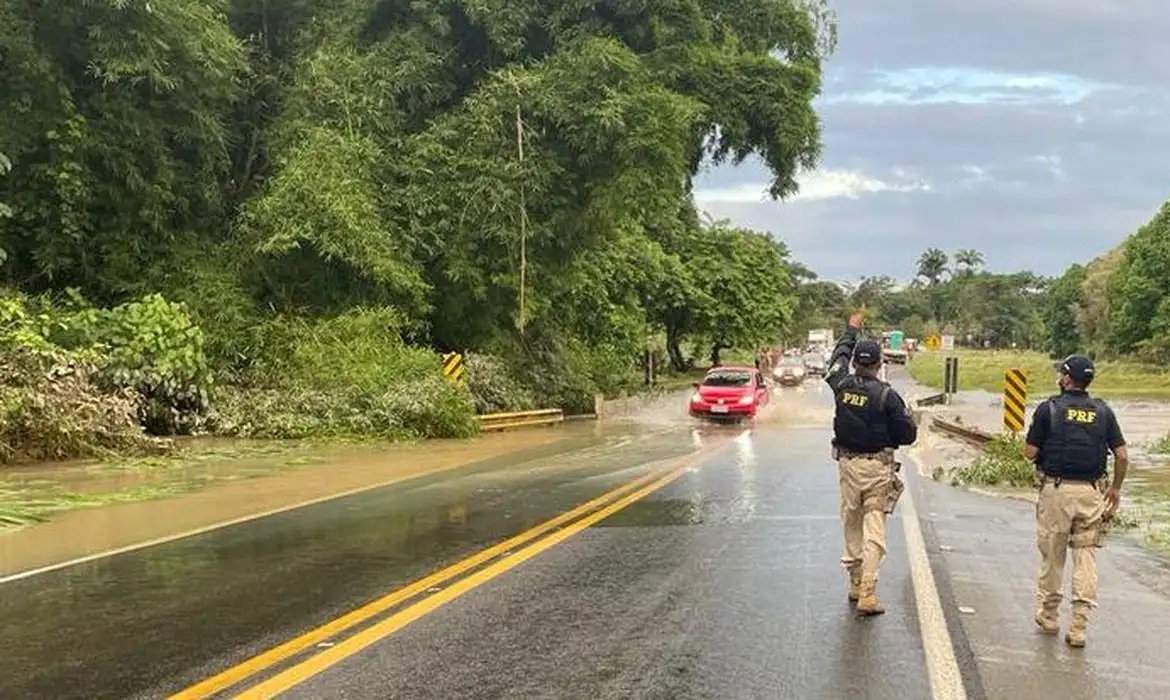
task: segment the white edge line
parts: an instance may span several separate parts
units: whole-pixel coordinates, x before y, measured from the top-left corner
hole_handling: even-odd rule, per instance
[[[959,668],[926,548],[913,498],[913,488],[907,484],[902,522],[904,535],[907,543],[913,585],[925,657],[933,700],[967,700],[967,694]],[[917,459],[912,455],[906,456],[915,462],[915,477],[919,476]]]
[[[58,570],[122,554],[208,533],[217,530],[341,498],[392,485],[413,479],[440,473],[447,470],[467,466],[467,464],[459,464],[429,472],[387,480],[272,509],[267,510],[204,526],[190,530],[88,555],[65,561],[0,577],[0,585]]]

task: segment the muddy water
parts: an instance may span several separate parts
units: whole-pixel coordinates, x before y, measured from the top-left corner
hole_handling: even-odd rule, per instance
[[[1170,456],[1151,452],[1153,444],[1170,434],[1170,404],[1163,402],[1110,400],[1129,445],[1131,466],[1124,493],[1123,512],[1137,523],[1136,536],[1146,544],[1165,552],[1170,552]],[[930,410],[958,418],[963,422],[991,433],[998,433],[1002,430],[1003,410],[1002,397],[987,391],[974,390],[960,392],[951,406],[934,408]],[[975,450],[926,430],[916,449],[926,476],[937,466],[949,468],[968,463],[976,455]],[[998,495],[1034,499],[1034,493],[1025,489],[987,489]],[[1026,422],[1030,423],[1037,401],[1027,405]]]
[[[58,474],[25,470],[0,482],[0,506],[4,505],[5,491],[29,503],[39,494],[44,498],[61,498],[63,493],[76,504],[80,494],[104,495],[106,499],[84,504],[97,506],[57,514],[50,521],[0,533],[0,577],[187,532],[309,502],[494,459],[513,457],[519,459],[635,439],[639,432],[630,426],[602,426],[595,423],[569,423],[558,427],[488,435],[469,441],[435,441],[405,446],[332,448],[315,452],[296,452],[233,460],[222,458],[204,465],[188,464],[173,470],[151,470],[114,474],[81,468],[67,469]],[[311,460],[319,463],[294,470],[291,463]],[[62,492],[62,482],[72,490]]]
[[[761,425],[786,425],[796,426],[831,425],[833,411],[831,396],[824,382],[816,378],[810,378],[802,385],[795,387],[772,387],[769,404],[762,408],[754,423]],[[634,397],[604,402],[601,408],[601,419],[608,424],[632,424],[648,428],[659,427],[663,428],[695,423],[686,414],[687,401],[693,390],[688,389],[644,397]]]
[[[647,436],[678,433],[673,449],[700,447],[705,435],[726,433],[726,427],[700,425],[685,414],[688,390],[607,403],[600,421],[572,421],[556,427],[484,435],[476,439],[387,446],[347,445],[325,447],[206,439],[186,446],[182,456],[123,461],[109,464],[75,463],[7,469],[0,473],[0,525],[11,528],[0,532],[0,577],[194,531],[317,500],[493,460],[506,460],[509,469],[534,472],[562,468],[571,461],[596,459],[599,451],[619,449],[641,440],[643,453]],[[797,388],[774,388],[769,405],[758,416],[756,424],[829,425],[832,415],[831,397],[822,381],[812,380]],[[565,455],[555,461],[536,458],[556,454]],[[12,526],[48,519],[16,530]]]

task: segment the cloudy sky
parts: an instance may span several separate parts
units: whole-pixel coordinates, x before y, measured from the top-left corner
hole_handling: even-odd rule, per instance
[[[980,249],[992,270],[1030,269],[1050,275],[1107,251],[1152,215],[1170,193],[1170,44],[1164,38],[1170,23],[1170,0],[829,0],[838,15],[840,41],[827,69],[819,110],[824,124],[823,168],[802,178],[802,193],[784,202],[770,202],[763,194],[769,178],[758,162],[705,171],[696,182],[697,204],[713,216],[774,233],[791,247],[795,257],[828,278],[850,281],[871,273],[910,278],[918,254],[927,247]]]

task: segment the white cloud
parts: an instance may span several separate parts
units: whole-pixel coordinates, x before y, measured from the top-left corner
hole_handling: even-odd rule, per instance
[[[800,188],[798,193],[790,197],[790,201],[834,199],[838,198],[857,199],[864,195],[887,192],[931,191],[930,183],[910,179],[902,169],[894,169],[895,180],[885,180],[870,176],[858,170],[827,170],[823,169],[807,173],[798,178]],[[699,189],[695,194],[696,201],[703,203],[756,203],[768,201],[767,184],[746,183],[727,187]]]
[[[1084,79],[1078,76],[1058,73],[1010,73],[971,67],[934,66],[905,68],[894,70],[874,69],[851,72],[847,69],[828,83],[826,90],[826,102],[830,104],[848,102],[876,105],[907,104],[967,104],[972,105],[998,103],[1023,105],[1051,103],[1069,105],[1081,102],[1094,93],[1112,87]]]
[[[1058,155],[1040,155],[1028,159],[1046,167],[1049,172],[1056,178],[1062,180],[1066,178],[1063,166],[1063,159]]]

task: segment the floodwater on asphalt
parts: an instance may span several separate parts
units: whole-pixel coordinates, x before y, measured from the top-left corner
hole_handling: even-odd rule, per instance
[[[509,458],[521,459],[619,440],[633,432],[628,429],[600,430],[598,425],[569,423],[555,428],[486,435],[473,440],[432,441],[418,444],[383,446],[350,446],[298,450],[269,446],[267,455],[263,449],[225,451],[170,460],[174,467],[156,460],[137,470],[112,471],[96,467],[69,466],[55,474],[52,467],[6,471],[0,482],[0,525],[7,514],[9,530],[0,532],[0,577],[283,508],[479,462]]]
[[[191,682],[241,655],[246,657],[490,544],[527,529],[622,484],[702,450],[729,447],[746,460],[755,440],[753,425],[707,425],[685,416],[687,392],[652,398],[611,421],[573,421],[553,428],[521,430],[463,441],[440,441],[320,456],[323,462],[258,478],[218,482],[205,489],[169,498],[72,511],[21,530],[0,534],[0,580],[9,577],[0,615],[12,624],[0,628],[0,645],[11,650],[0,664],[0,697],[93,697],[97,687],[118,697],[163,697],[155,682]],[[806,390],[777,388],[755,425],[824,425],[829,398],[812,384]],[[32,569],[201,528],[206,532],[120,556],[107,557],[33,577],[19,576]],[[208,528],[247,515],[361,489],[361,493],[320,503],[236,527]],[[201,466],[186,464],[180,468],[154,470],[154,481],[199,476]],[[637,516],[657,523],[693,517],[681,511]],[[89,478],[108,486],[129,475],[94,473]],[[216,464],[201,468],[229,474],[243,468]],[[110,624],[122,630],[119,644],[108,643]],[[184,621],[184,635],[175,635],[176,620]],[[261,459],[279,463],[289,452]]]
[[[436,440],[404,445],[335,445],[327,447],[254,441],[202,440],[185,446],[178,455],[101,463],[73,463],[23,466],[0,471],[0,577],[205,528],[309,502],[478,463],[508,462],[509,468],[537,476],[539,471],[558,468],[558,461],[540,458],[571,453],[585,456],[598,449],[613,449],[660,433],[676,433],[687,438],[672,444],[694,449],[703,435],[727,435],[744,427],[699,424],[684,413],[688,392],[672,392],[649,397],[626,399],[603,421],[568,421],[558,426],[487,434],[471,440]],[[822,381],[811,380],[799,388],[773,388],[770,404],[757,416],[757,425],[826,425],[831,419],[831,402]]]

